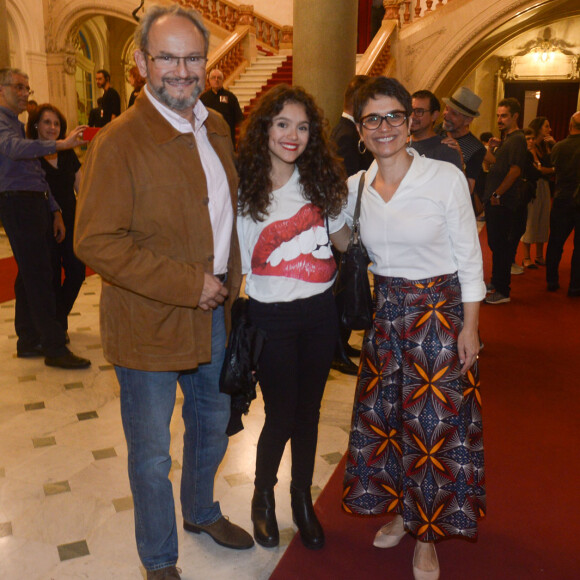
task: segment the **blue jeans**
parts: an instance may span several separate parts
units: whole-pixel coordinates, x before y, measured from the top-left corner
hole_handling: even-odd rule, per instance
[[[212,334],[212,361],[201,365],[197,369],[179,372],[153,372],[115,367],[121,390],[121,415],[128,448],[128,468],[135,509],[135,531],[139,555],[146,570],[155,570],[174,565],[178,558],[177,530],[172,485],[168,477],[172,462],[170,454],[170,422],[174,407],[178,381],[184,396],[182,414],[185,426],[181,488],[181,502],[183,519],[196,524],[210,524],[221,518],[220,506],[213,498],[214,477],[227,448],[228,439],[225,433],[230,413],[230,397],[219,392],[219,377],[224,358],[226,337],[223,306],[213,311]]]

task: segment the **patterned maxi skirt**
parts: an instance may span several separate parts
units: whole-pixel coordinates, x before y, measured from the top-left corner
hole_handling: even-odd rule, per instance
[[[406,530],[420,541],[434,541],[451,536],[477,537],[477,520],[485,515],[486,504],[480,388],[477,361],[466,375],[461,376],[457,350],[457,337],[463,325],[463,307],[459,282],[456,273],[418,281],[375,276],[375,326],[365,334],[355,397],[344,484],[343,507],[349,513],[375,515],[390,513],[402,515]]]

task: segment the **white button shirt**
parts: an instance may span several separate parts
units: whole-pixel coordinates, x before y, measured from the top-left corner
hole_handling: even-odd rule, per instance
[[[186,119],[167,107],[150,94],[147,86],[145,86],[145,94],[163,117],[177,130],[182,133],[194,133],[199,155],[206,179],[209,202],[208,208],[212,227],[214,252],[214,274],[222,274],[227,272],[231,238],[234,220],[229,188],[225,171],[219,158],[208,139],[207,130],[204,123],[208,116],[208,112],[202,102],[198,100],[193,109],[195,127]],[[199,178],[192,175],[192,179]]]
[[[372,186],[378,170],[376,160],[366,173],[361,206],[360,225],[361,237],[372,261],[370,270],[377,275],[418,280],[458,272],[463,302],[475,302],[484,299],[486,291],[484,282],[482,258],[475,218],[465,177],[456,167],[449,163],[421,157],[414,149],[407,149],[408,153],[413,156],[412,164],[392,198],[386,203]],[[345,211],[347,222],[351,227],[361,172],[348,179],[349,194],[348,205]]]

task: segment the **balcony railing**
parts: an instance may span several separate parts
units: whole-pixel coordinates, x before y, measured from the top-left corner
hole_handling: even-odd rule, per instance
[[[401,24],[407,24],[417,19],[426,16],[453,0],[383,0],[383,5],[385,9],[385,19],[398,21]]]
[[[200,12],[205,19],[231,32],[239,25],[254,26],[257,43],[267,49],[277,52],[282,43],[287,43],[289,37],[291,40],[291,27],[282,26],[254,12],[252,5],[238,5],[226,0],[177,0],[180,5],[194,8]]]

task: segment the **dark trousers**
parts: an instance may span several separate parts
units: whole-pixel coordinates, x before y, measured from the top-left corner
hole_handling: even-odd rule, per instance
[[[510,296],[511,266],[514,255],[514,246],[513,235],[516,212],[513,210],[501,205],[492,205],[488,202],[485,207],[486,223],[487,228],[488,244],[492,252],[492,275],[491,282],[497,291],[506,296]]]
[[[580,290],[580,210],[573,208],[570,201],[564,201],[556,198],[553,203],[550,218],[550,233],[546,253],[546,280],[549,285],[559,284],[559,275],[558,271],[563,252],[564,243],[574,229],[574,248],[571,263],[571,274],[569,290]]]
[[[332,290],[312,297],[284,303],[266,303],[250,300],[249,313],[253,324],[266,331],[267,340],[259,360],[258,377],[265,405],[265,423],[258,442],[255,486],[261,489],[271,489],[277,482],[277,472],[287,441],[291,442],[292,471],[292,486],[298,489],[306,489],[311,486],[316,452],[320,406],[333,355],[338,333],[336,310]]]
[[[46,200],[42,197],[11,197],[0,197],[0,216],[10,243],[18,268],[18,273],[15,283],[15,329],[18,336],[17,350],[23,350],[41,344],[46,356],[61,356],[67,352],[65,345],[65,331],[57,319],[56,308],[56,299],[54,290],[51,246],[53,242],[52,217]]]
[[[54,274],[53,278],[55,289],[57,304],[57,318],[65,330],[68,328],[68,316],[71,311],[84,281],[86,273],[86,267],[76,256],[73,249],[74,229],[74,222],[65,223],[66,231],[65,239],[60,243],[53,242],[53,262]],[[62,270],[64,270],[64,280],[62,280]]]
[[[521,205],[514,210],[514,217],[512,225],[512,230],[509,237],[511,246],[512,259],[512,263],[514,263],[516,259],[516,255],[519,243],[526,230],[527,225],[528,207],[527,205]]]

